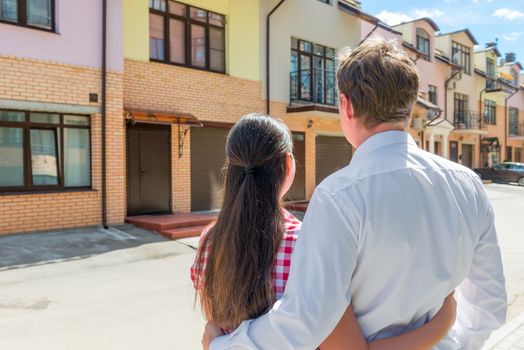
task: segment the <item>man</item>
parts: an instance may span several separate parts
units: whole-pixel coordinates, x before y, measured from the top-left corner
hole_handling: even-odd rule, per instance
[[[314,349],[329,335],[351,302],[367,341],[399,334],[421,325],[435,315],[447,295],[456,288],[457,319],[447,338],[440,343],[437,349],[479,349],[490,333],[504,322],[506,314],[506,294],[500,254],[494,224],[494,214],[480,179],[469,169],[419,149],[409,134],[404,131],[418,94],[419,78],[415,65],[405,53],[393,43],[375,37],[361,44],[343,60],[337,73],[340,104],[341,127],[348,141],[357,149],[349,165],[329,177],[320,184],[312,197],[292,259],[289,279],[283,296],[268,313],[254,320],[245,321],[234,333],[213,339],[210,349]],[[204,346],[216,335],[208,331],[204,337]]]

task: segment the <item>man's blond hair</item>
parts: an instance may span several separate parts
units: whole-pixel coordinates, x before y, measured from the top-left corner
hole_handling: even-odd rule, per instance
[[[405,52],[393,41],[387,41],[378,37],[371,37],[353,50],[348,50],[342,58],[337,74],[337,83],[339,92],[344,94],[352,104],[356,118],[361,120],[365,127],[371,128],[383,123],[400,122],[407,122],[414,104],[417,100],[419,84],[419,75],[415,64]]]

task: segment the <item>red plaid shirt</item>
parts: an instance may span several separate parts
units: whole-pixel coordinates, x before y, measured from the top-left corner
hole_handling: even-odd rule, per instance
[[[275,293],[277,299],[280,299],[283,294],[288,279],[290,267],[291,257],[298,234],[301,226],[301,222],[297,218],[287,211],[285,211],[284,224],[285,230],[274,264],[272,281]],[[206,267],[209,250],[209,243],[206,250],[198,260],[199,253],[193,265],[191,266],[190,273],[195,289],[201,289],[203,285],[203,273]],[[201,236],[200,242],[201,242],[209,230],[205,230]],[[200,268],[201,275],[197,276]]]

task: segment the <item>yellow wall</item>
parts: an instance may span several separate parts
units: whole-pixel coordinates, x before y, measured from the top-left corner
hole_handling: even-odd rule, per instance
[[[124,57],[136,60],[149,61],[149,4],[148,0],[124,0]]]
[[[185,0],[181,2],[225,15],[226,19],[226,70],[229,75],[252,80],[260,80],[260,34],[259,15],[260,11],[259,0]],[[149,0],[124,0],[124,54],[126,58],[144,61],[149,61]]]

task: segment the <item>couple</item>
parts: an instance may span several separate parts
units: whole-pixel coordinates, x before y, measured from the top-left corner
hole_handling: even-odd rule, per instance
[[[500,254],[494,223],[494,214],[480,179],[469,169],[419,149],[411,136],[404,131],[418,94],[419,79],[415,64],[396,44],[375,38],[366,41],[343,59],[337,74],[340,104],[341,127],[346,138],[357,149],[349,165],[324,180],[315,191],[302,224],[282,207],[282,198],[293,182],[295,169],[290,132],[281,121],[262,115],[246,115],[230,131],[226,147],[227,161],[224,202],[217,222],[204,233],[191,275],[198,292],[204,314],[209,321],[203,339],[205,349],[391,349],[479,349],[492,331],[504,322],[506,314],[506,294]]]

